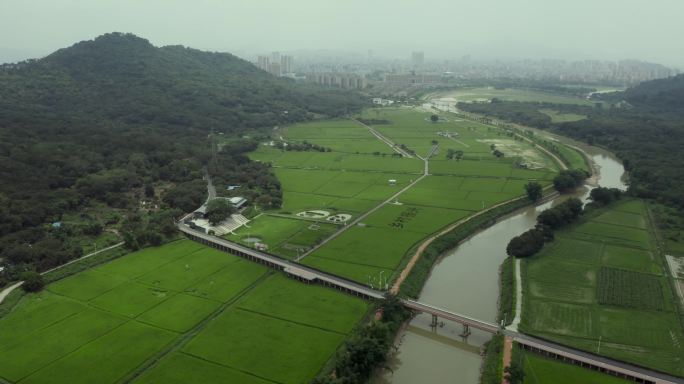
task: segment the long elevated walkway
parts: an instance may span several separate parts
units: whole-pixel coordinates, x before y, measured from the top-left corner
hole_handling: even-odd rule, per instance
[[[684,380],[664,374],[574,349],[504,329],[495,324],[479,320],[447,310],[412,300],[402,299],[402,304],[407,308],[432,315],[434,319],[441,318],[459,323],[464,326],[464,336],[469,335],[469,327],[495,334],[501,332],[510,337],[524,348],[536,351],[555,358],[637,382],[662,384],[669,383],[684,383]],[[243,246],[193,229],[184,224],[182,220],[178,223],[178,229],[191,239],[234,255],[239,256],[284,272],[289,276],[309,284],[316,283],[343,291],[353,295],[369,299],[380,299],[384,298],[384,292],[375,290],[342,277],[331,274],[273,255]]]

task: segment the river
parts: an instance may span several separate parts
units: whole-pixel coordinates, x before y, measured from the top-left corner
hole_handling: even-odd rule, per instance
[[[539,212],[569,197],[561,196],[554,200],[537,206],[520,210],[499,220],[496,224],[476,234],[440,259],[435,265],[420,295],[420,301],[486,321],[495,322],[499,292],[498,277],[499,267],[506,257],[505,249],[509,240],[534,226]],[[373,384],[404,384],[413,383],[430,384],[457,383],[461,384],[478,383],[481,361],[480,351],[482,346],[492,336],[474,329],[467,339],[459,337],[463,326],[445,321],[433,331],[430,326],[431,317],[427,315],[417,315],[399,336],[399,349],[390,359],[388,369],[377,372],[373,380]],[[555,138],[579,147],[587,153],[593,161],[596,175],[580,190],[574,195],[586,201],[590,189],[596,185],[626,189],[624,168],[612,154],[604,150],[555,136]]]

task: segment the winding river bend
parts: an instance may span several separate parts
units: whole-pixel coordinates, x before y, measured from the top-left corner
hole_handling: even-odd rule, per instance
[[[543,210],[562,201],[568,196],[561,196],[538,206],[523,209],[503,218],[492,226],[476,234],[455,249],[443,256],[435,265],[420,295],[420,301],[455,311],[462,314],[495,323],[499,291],[498,278],[499,267],[506,257],[505,249],[509,240],[534,226],[538,214]],[[481,361],[480,351],[482,346],[491,336],[481,331],[473,330],[471,335],[465,340],[459,336],[462,330],[461,325],[445,322],[434,330],[430,328],[431,316],[419,315],[413,319],[404,332],[399,336],[400,344],[399,349],[390,360],[388,369],[377,373],[373,380],[374,384],[397,384],[478,383]],[[624,168],[614,155],[604,150],[558,137],[553,137],[582,149],[592,160],[596,175],[580,190],[574,195],[586,200],[592,187],[598,186],[626,189]]]

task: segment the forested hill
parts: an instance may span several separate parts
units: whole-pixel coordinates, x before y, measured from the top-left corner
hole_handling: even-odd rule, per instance
[[[179,46],[154,47],[146,40],[130,34],[111,33],[60,50],[40,60],[5,66],[0,71],[0,108],[10,112],[10,117],[3,113],[2,119],[21,118],[23,113],[39,113],[48,116],[91,119],[98,118],[133,124],[154,124],[208,130],[212,128],[228,131],[250,127],[269,126],[305,119],[310,112],[335,116],[360,107],[364,102],[356,94],[307,87],[289,80],[276,78],[249,63],[230,54],[204,52]]]
[[[684,114],[684,75],[679,75],[674,77],[646,82],[625,91],[624,98],[632,105],[657,111],[662,111],[675,112]]]
[[[323,116],[336,116],[361,109],[367,101],[355,93],[325,89],[277,78],[230,54],[204,52],[179,46],[155,47],[146,40],[130,34],[112,33],[60,50],[42,59],[0,66],[0,243],[1,286],[23,269],[44,270],[88,251],[95,244],[101,244],[105,235],[121,234],[132,247],[156,243],[175,234],[172,218],[201,204],[207,187],[202,181],[202,168],[206,166],[219,179],[242,185],[241,194],[260,204],[276,206],[280,204],[281,191],[278,181],[265,164],[251,162],[243,153],[254,148],[257,143],[237,139],[245,134],[254,137],[276,125]],[[207,135],[212,131],[233,142],[213,157]]]

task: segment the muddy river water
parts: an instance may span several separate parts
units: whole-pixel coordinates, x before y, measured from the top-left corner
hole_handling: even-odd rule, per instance
[[[505,249],[509,240],[534,226],[539,212],[562,201],[568,196],[561,196],[550,202],[520,210],[500,220],[492,226],[476,234],[456,248],[445,255],[436,264],[420,295],[420,301],[489,322],[495,322],[499,292],[498,279],[499,267],[506,257]],[[434,330],[430,327],[431,315],[418,315],[398,338],[399,350],[391,358],[387,369],[378,372],[373,381],[374,384],[388,383],[399,384],[440,384],[447,383],[474,384],[478,382],[482,359],[480,355],[481,347],[491,336],[475,329],[466,340],[459,336],[462,331],[461,325],[444,321]],[[601,149],[561,139],[584,150],[594,163],[597,175],[575,195],[585,200],[591,188],[596,185],[626,189],[624,169],[620,162],[610,153]]]

